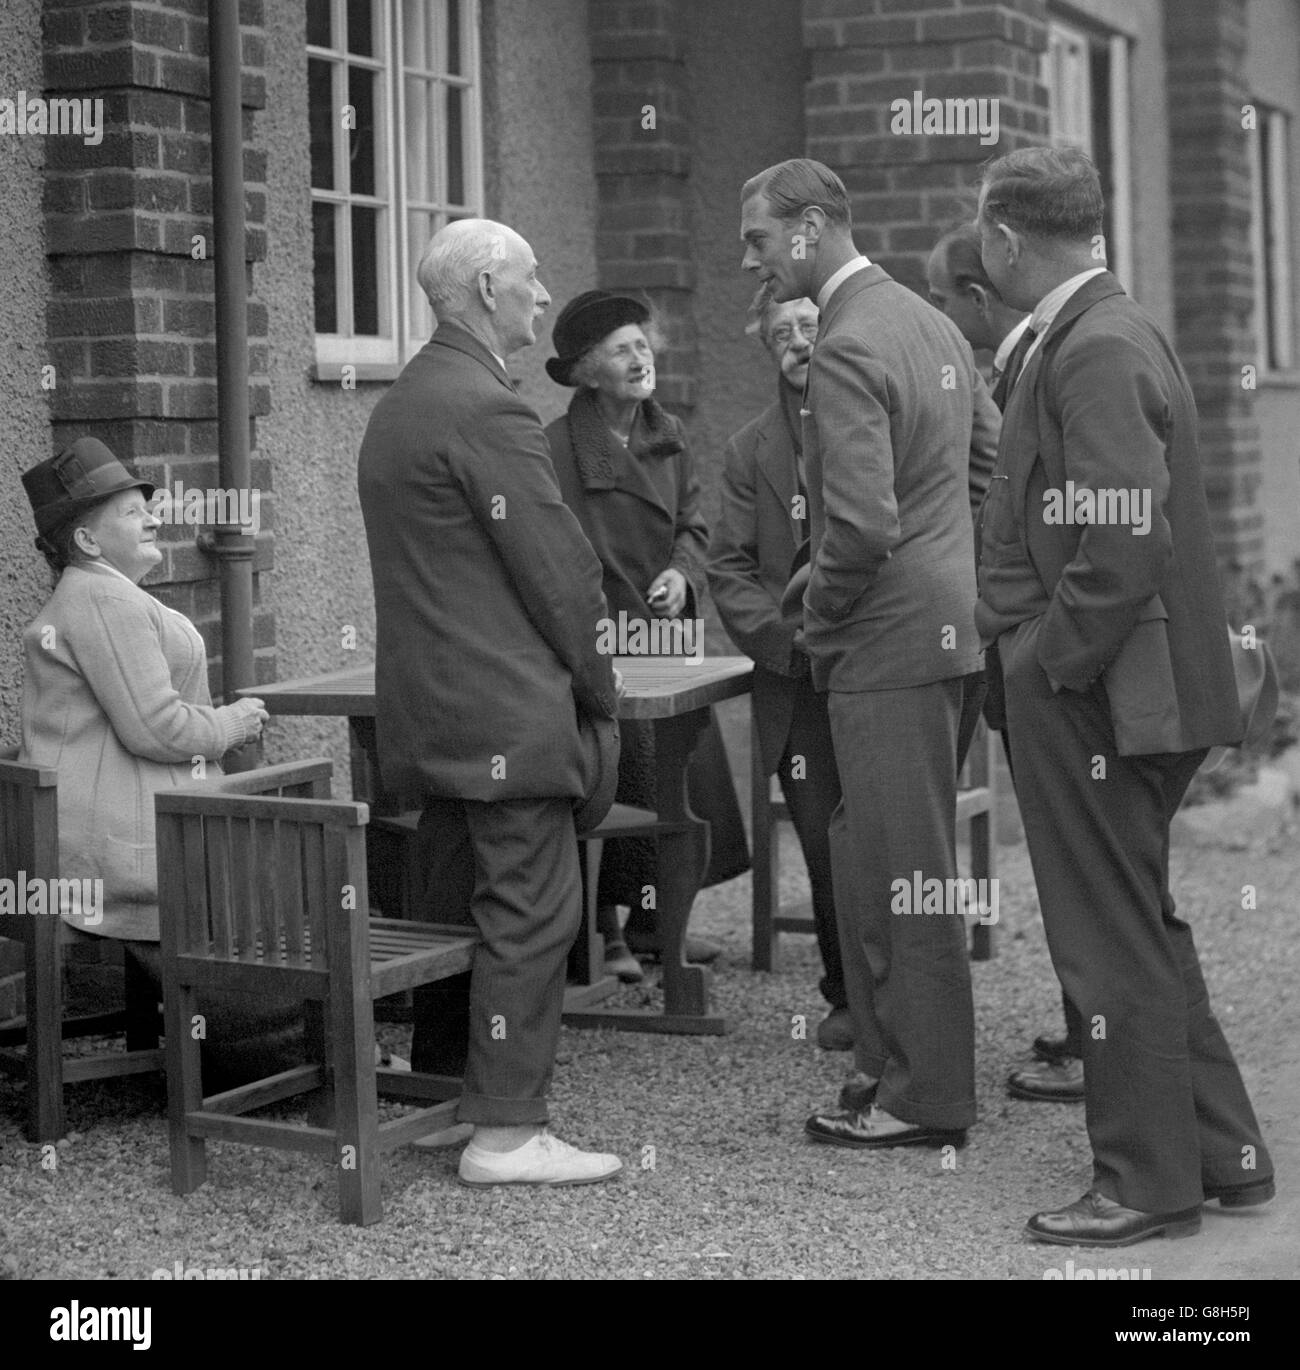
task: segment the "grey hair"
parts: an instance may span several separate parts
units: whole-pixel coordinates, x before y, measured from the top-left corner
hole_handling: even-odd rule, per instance
[[[465,313],[475,295],[479,273],[497,268],[507,258],[507,235],[512,232],[504,225],[487,219],[463,219],[447,224],[433,235],[420,258],[416,274],[418,283],[428,298],[438,319],[459,317]]]

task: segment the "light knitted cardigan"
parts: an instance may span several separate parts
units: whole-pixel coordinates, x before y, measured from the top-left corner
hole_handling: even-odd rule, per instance
[[[168,608],[113,568],[92,564],[67,567],[48,602],[23,635],[25,671],[22,711],[22,759],[58,772],[59,878],[103,880],[103,918],[97,926],[61,908],[65,922],[83,931],[117,938],[159,940],[153,795],[156,791],[196,783],[197,757],[219,774],[218,758],[244,740],[243,712],[231,706],[213,708],[207,681],[206,653],[199,633],[185,616]]]

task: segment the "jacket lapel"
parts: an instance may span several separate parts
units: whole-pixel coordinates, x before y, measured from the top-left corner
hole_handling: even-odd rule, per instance
[[[864,290],[892,279],[878,264],[873,263],[853,273],[838,286],[827,303],[826,309],[822,312],[820,331],[825,332],[833,323],[848,301],[854,298]]]
[[[487,347],[476,337],[461,325],[449,320],[440,323],[426,347],[430,348],[443,347],[458,352],[475,360],[485,367],[498,382],[514,393],[518,393],[508,376]]]

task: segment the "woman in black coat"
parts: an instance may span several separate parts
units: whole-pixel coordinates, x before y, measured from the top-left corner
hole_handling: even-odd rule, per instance
[[[562,497],[577,516],[602,565],[604,592],[612,622],[630,626],[658,619],[678,620],[701,632],[708,531],[699,511],[699,482],[681,423],[655,402],[651,312],[641,301],[606,291],[587,291],[568,304],[554,326],[557,356],[547,361],[548,374],[561,385],[577,387],[567,413],[546,429]],[[642,978],[632,951],[653,956],[659,950],[654,910],[643,908],[643,889],[657,883],[652,840],[620,839],[606,843],[602,857],[598,901],[600,929],[606,940],[607,968],[629,982]],[[692,808],[711,825],[711,859],[703,885],[718,884],[749,869],[749,856],[740,811],[716,720],[711,715],[693,754],[688,776]],[[653,724],[626,720],[621,724],[622,744],[617,801],[653,809],[655,802]],[[710,960],[719,950],[699,939],[687,938],[687,959]],[[631,909],[625,930],[619,931],[618,905]],[[686,637],[687,647],[703,645]]]

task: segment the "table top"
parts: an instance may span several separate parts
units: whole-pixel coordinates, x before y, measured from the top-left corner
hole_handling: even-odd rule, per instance
[[[616,657],[613,664],[623,674],[626,692],[619,709],[620,719],[661,719],[680,715],[726,699],[750,693],[753,662],[744,657],[711,657],[698,662],[668,657]],[[236,695],[262,698],[270,715],[374,717],[375,712],[374,663],[366,663],[318,675],[237,690]]]

